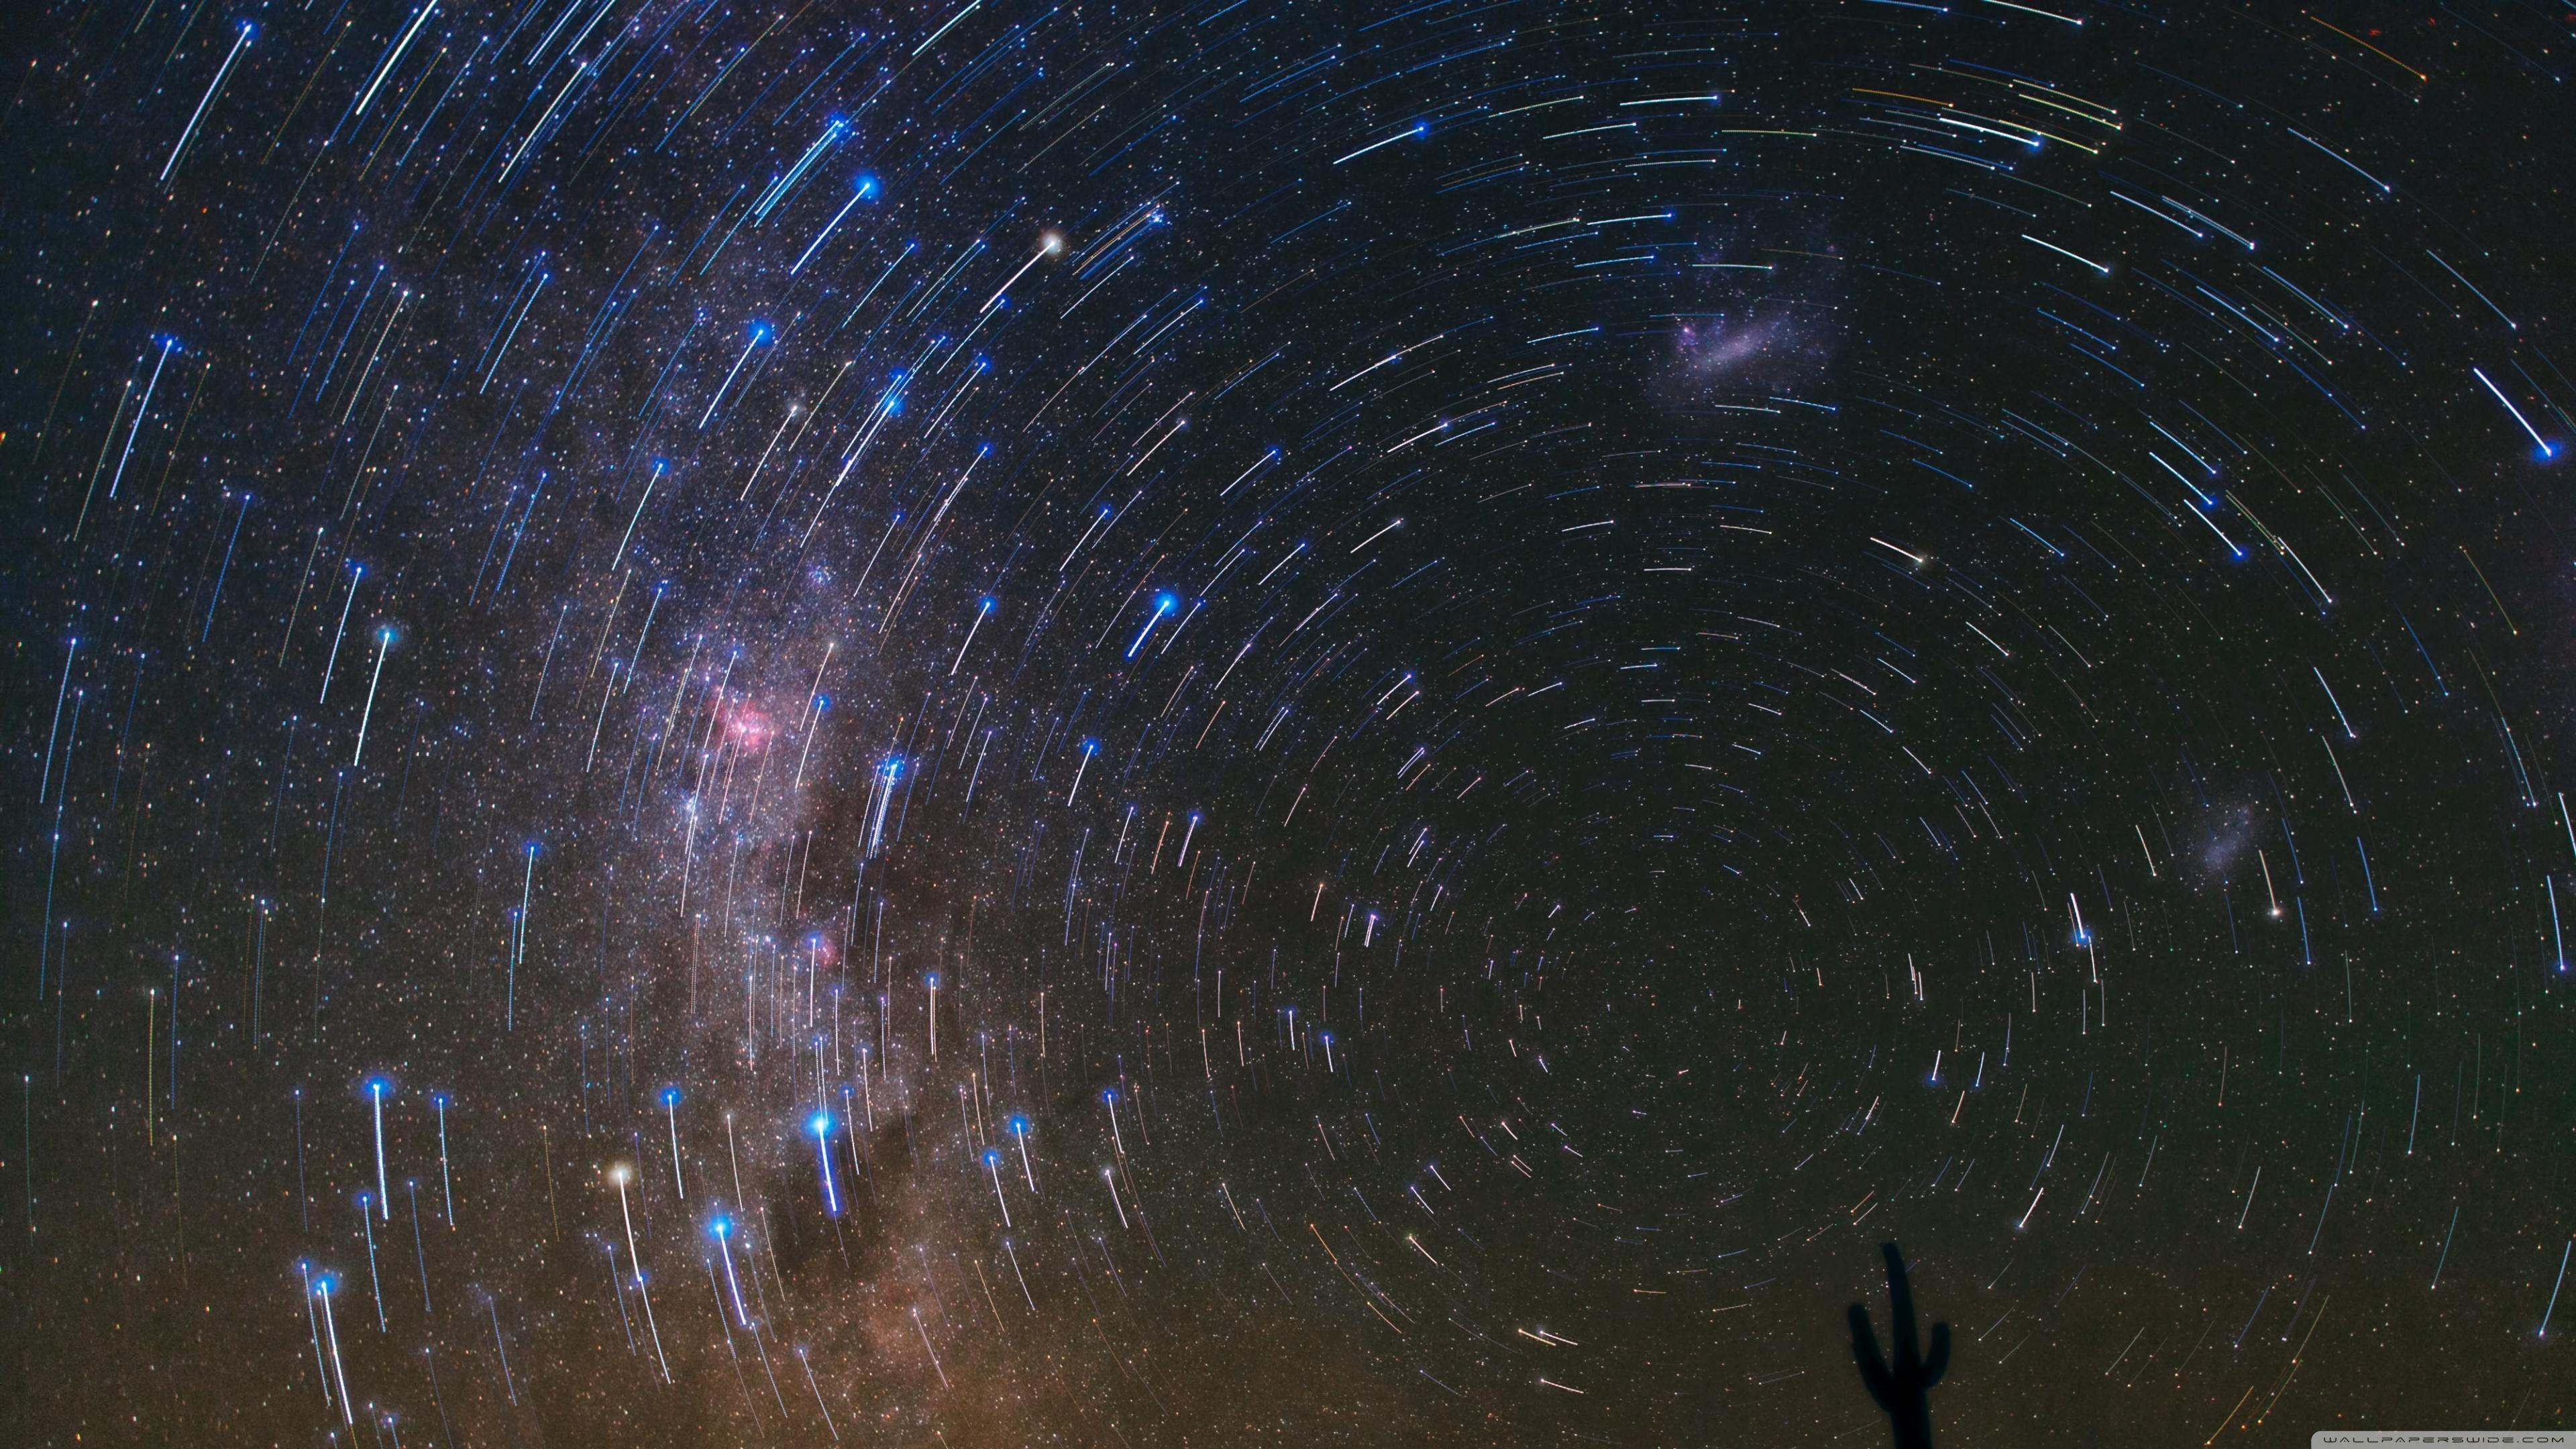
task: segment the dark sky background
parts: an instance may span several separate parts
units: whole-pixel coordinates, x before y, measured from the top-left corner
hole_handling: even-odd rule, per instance
[[[0,1042],[19,1121],[0,1135],[0,1439],[33,1445],[1868,1445],[1887,1431],[1852,1371],[1843,1307],[1880,1298],[1876,1244],[1899,1239],[1958,1344],[1934,1417],[1959,1445],[2302,1444],[2318,1428],[2576,1428],[2563,1280],[2576,1227],[2576,825],[2566,799],[2576,341],[2565,336],[2576,14],[2534,4],[2261,6],[1857,0],[1719,8],[1588,3],[763,5],[710,0],[102,0],[19,11],[6,87],[0,614]]]

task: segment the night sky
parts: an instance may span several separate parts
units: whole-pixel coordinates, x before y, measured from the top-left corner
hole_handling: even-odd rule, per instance
[[[16,11],[0,121],[1,358],[0,1061],[0,1440],[33,1446],[1873,1445],[1888,1431],[1853,1370],[1845,1305],[1885,1306],[1877,1245],[1898,1240],[1957,1348],[1933,1414],[1947,1444],[2304,1444],[2315,1429],[2576,1429],[2576,994],[2570,683],[2576,680],[2576,342],[2562,313],[2576,252],[2576,15],[2557,6],[1828,0],[1722,8],[1550,0],[944,0],[922,7],[703,0],[93,0]]]

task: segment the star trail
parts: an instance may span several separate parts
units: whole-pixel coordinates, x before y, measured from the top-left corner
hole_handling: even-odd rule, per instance
[[[1945,1443],[2303,1445],[2314,1430],[2574,1428],[2576,814],[2559,777],[2576,655],[2565,287],[2576,13],[2557,6],[1831,0],[1712,8],[1599,0],[931,0],[923,6],[685,0],[68,0],[23,11],[0,129],[12,291],[0,427],[5,502],[0,1048],[17,1121],[0,1134],[0,1438],[32,1446],[1875,1444],[1888,1430],[1854,1368],[1844,1305],[1880,1301],[1883,1241],[1955,1337],[1930,1413]]]

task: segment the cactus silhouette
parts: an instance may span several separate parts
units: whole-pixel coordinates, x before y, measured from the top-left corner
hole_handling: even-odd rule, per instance
[[[1929,1355],[1918,1352],[1915,1313],[1905,1264],[1895,1243],[1882,1244],[1892,1310],[1891,1337],[1894,1354],[1893,1366],[1881,1352],[1865,1305],[1853,1303],[1848,1311],[1855,1358],[1868,1391],[1891,1420],[1895,1449],[1931,1449],[1932,1435],[1927,1392],[1942,1379],[1950,1356],[1950,1332],[1946,1321],[1931,1326]]]

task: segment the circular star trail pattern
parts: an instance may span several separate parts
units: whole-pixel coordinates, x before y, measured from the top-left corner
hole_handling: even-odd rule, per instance
[[[1842,1326],[1895,1238],[1958,1346],[1934,1416],[1961,1443],[2302,1442],[2311,1429],[2564,1427],[2576,1085],[2566,955],[2576,838],[2561,780],[2569,638],[2566,78],[2574,17],[2538,6],[2273,8],[1880,0],[1715,9],[1590,3],[747,5],[714,0],[98,1],[31,12],[5,119],[13,325],[7,373],[6,1051],[21,1120],[0,1145],[12,1440],[33,1445],[1864,1443],[1880,1433]]]

